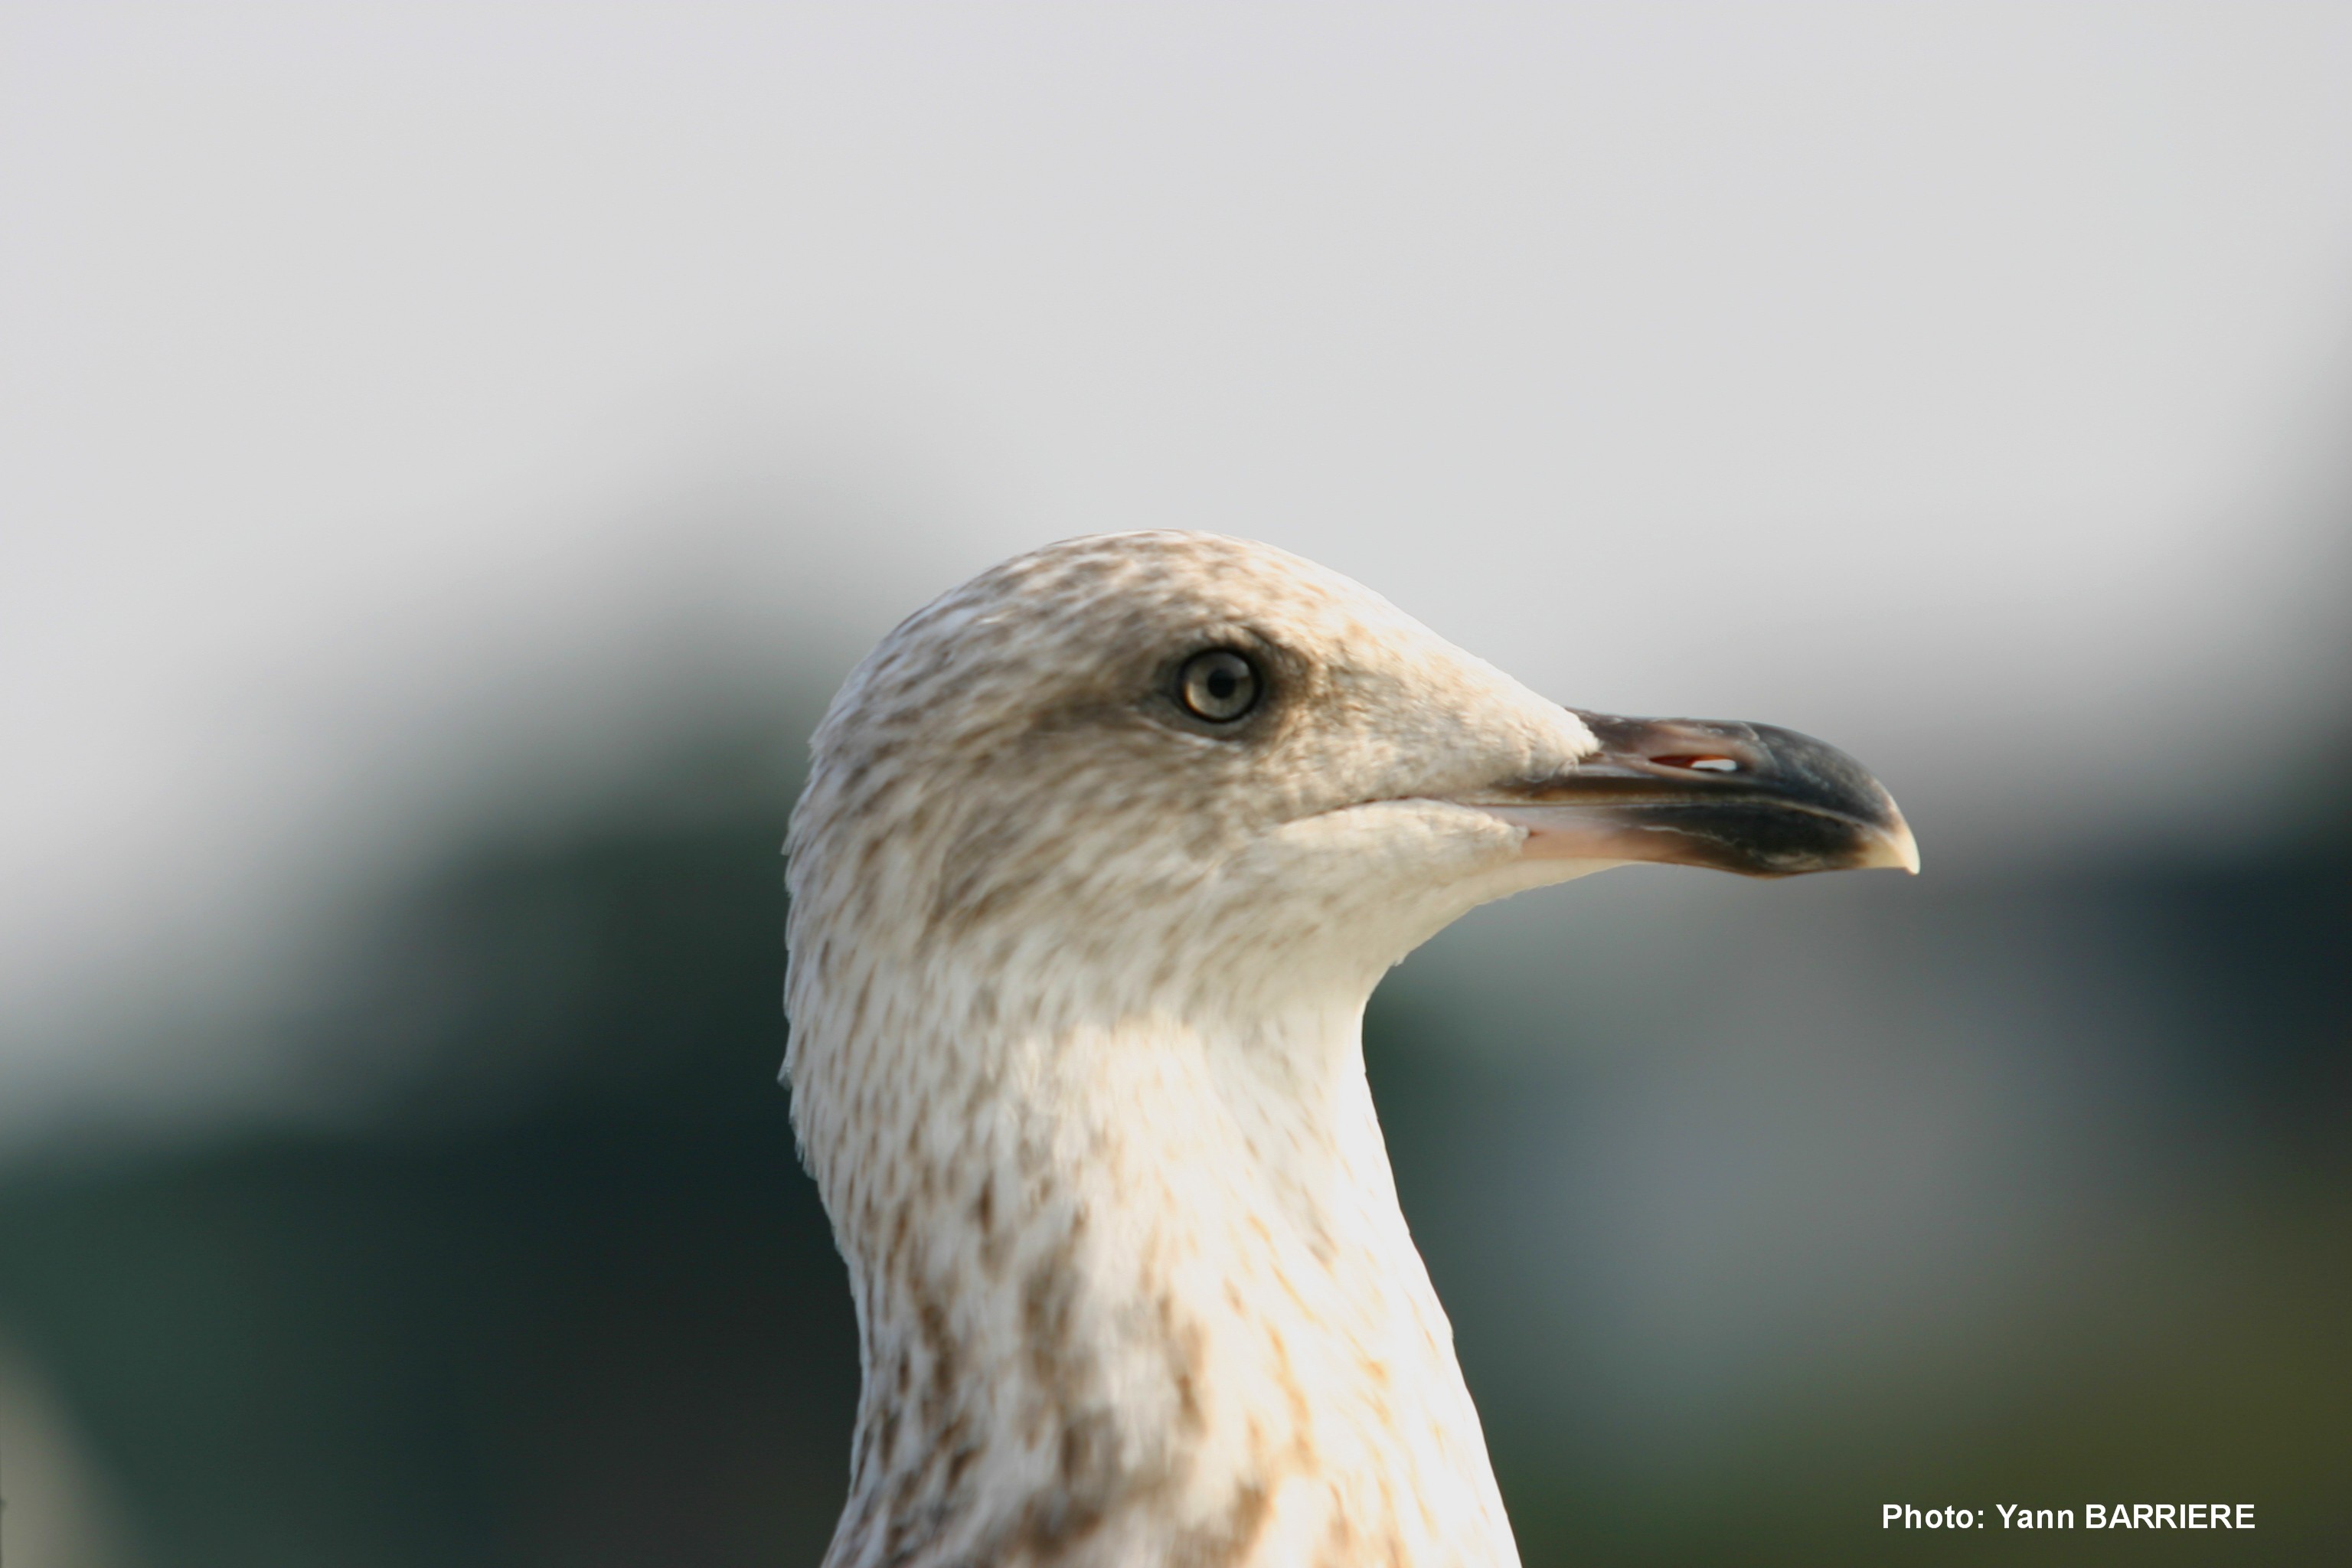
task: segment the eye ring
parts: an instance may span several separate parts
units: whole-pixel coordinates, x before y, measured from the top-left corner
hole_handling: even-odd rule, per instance
[[[1247,715],[1256,706],[1265,686],[1255,663],[1245,656],[1229,648],[1209,648],[1190,656],[1178,671],[1175,695],[1180,705],[1191,715],[1211,724],[1231,724]]]

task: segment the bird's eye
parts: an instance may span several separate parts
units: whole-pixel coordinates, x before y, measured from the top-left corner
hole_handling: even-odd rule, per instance
[[[1263,686],[1255,665],[1243,655],[1227,649],[1212,649],[1195,654],[1181,667],[1177,685],[1179,700],[1189,713],[1209,722],[1222,724],[1236,721],[1254,709]]]

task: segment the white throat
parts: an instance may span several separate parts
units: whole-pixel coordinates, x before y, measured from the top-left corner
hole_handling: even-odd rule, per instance
[[[888,1563],[1514,1564],[1517,1558],[1443,1312],[1404,1224],[1361,1062],[1361,992],[1243,1022],[1140,1011],[1108,1017],[1050,1005],[1007,1017],[988,991],[947,982],[860,973],[846,996],[796,994],[793,1074],[800,1131],[847,1256],[860,1318],[865,1376],[850,1497],[827,1568]]]

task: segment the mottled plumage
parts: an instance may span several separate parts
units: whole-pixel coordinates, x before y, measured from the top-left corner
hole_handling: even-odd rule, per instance
[[[1072,540],[999,565],[908,618],[851,676],[814,737],[812,777],[793,820],[789,1071],[798,1132],[851,1269],[865,1366],[849,1498],[827,1565],[1502,1564],[1517,1559],[1443,1313],[1402,1219],[1360,1060],[1361,1007],[1384,970],[1475,903],[1629,858],[1681,859],[1762,873],[1911,862],[1908,835],[1875,782],[1817,742],[1742,726],[1647,726],[1578,714],[1543,700],[1343,578],[1271,547],[1203,534],[1158,532]],[[1184,708],[1184,661],[1210,648],[1244,657],[1264,689],[1244,718],[1212,723]]]

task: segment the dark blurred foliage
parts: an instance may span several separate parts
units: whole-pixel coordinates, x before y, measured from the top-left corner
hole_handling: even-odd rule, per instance
[[[568,826],[486,829],[352,940],[352,958],[278,1025],[300,1070],[363,1088],[364,1115],[138,1156],[25,1168],[0,1186],[0,1324],[47,1366],[128,1500],[148,1562],[182,1568],[814,1563],[839,1503],[856,1386],[853,1316],[823,1214],[795,1160],[781,1088],[781,841],[791,780],[733,752],[702,756]],[[1905,1359],[1825,1331],[1750,1409],[1754,1424],[1675,1464],[1625,1464],[1607,1429],[1549,1408],[1519,1372],[1538,1352],[1582,1377],[1595,1346],[1526,1343],[1529,1282],[1506,1151],[1556,1137],[1560,1102],[1490,1059],[1436,1052],[1438,1000],[1409,988],[1375,1002],[1367,1044],[1408,1208],[1453,1313],[1529,1563],[2081,1562],[2119,1549],[2134,1563],[2351,1561],[2352,1243],[2344,986],[2352,868],[2340,843],[2246,863],[1921,892],[1920,928],[1885,933],[1895,960],[1927,930],[2048,932],[2165,987],[2172,1026],[2148,1049],[2180,1054],[2200,1112],[2181,1120],[2181,1158],[2207,1173],[2141,1233],[2106,1237],[2012,1337],[2005,1367]],[[1877,1502],[2144,1500],[2184,1494],[2261,1500],[2265,1531],[2253,1540],[1885,1536]]]
[[[677,775],[584,823],[475,842],[373,930],[339,985],[291,1025],[297,1066],[323,1078],[372,1078],[376,1110],[345,1131],[252,1138],[0,1187],[0,1318],[56,1374],[128,1498],[153,1563],[194,1565],[795,1563],[819,1556],[844,1485],[857,1373],[846,1281],[813,1188],[798,1167],[781,1087],[782,832],[789,794],[740,760],[699,758]]]
[[[2002,1300],[2005,1321],[1906,1334],[1911,1302],[1865,1300],[1820,1313],[1764,1356],[1727,1426],[1660,1464],[1627,1458],[1607,1424],[1562,1417],[1561,1399],[1608,1408],[1607,1344],[1557,1334],[1561,1313],[1530,1307],[1563,1287],[1511,1194],[1528,1150],[1575,1133],[1561,1113],[1593,1094],[1572,1058],[1531,1066],[1425,1048],[1449,1028],[1414,991],[1391,988],[1373,1013],[1366,1045],[1407,1213],[1452,1319],[1527,1562],[1629,1563],[2352,1562],[2352,847],[2339,837],[2231,864],[2118,868],[1904,892],[1919,906],[1899,927],[1832,933],[1865,952],[1864,968],[1961,966],[1991,996],[2063,974],[2063,994],[2031,1004],[2067,1015],[2056,1048],[2079,1061],[2131,1053],[2135,1088],[2107,1103],[2112,1121],[2137,1131],[2079,1147],[2063,1184],[2026,1202],[2057,1208],[2062,1256]],[[1883,1502],[2052,1505],[2192,1499],[2256,1500],[2261,1532],[2238,1542],[2184,1532],[1881,1534]],[[1956,1236],[1930,1224],[1890,1241],[1902,1271],[1934,1279]],[[1897,1057],[1910,1043],[1890,1033],[1874,1048]],[[1530,1366],[1554,1369],[1531,1389]]]

